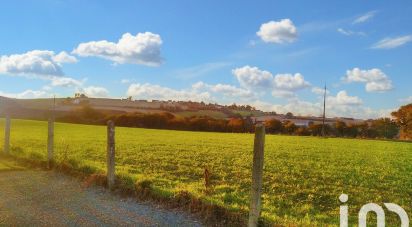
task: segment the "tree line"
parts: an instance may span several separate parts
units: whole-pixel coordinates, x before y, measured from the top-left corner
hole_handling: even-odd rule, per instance
[[[255,123],[251,117],[243,117],[239,116],[228,119],[217,119],[206,116],[179,117],[167,112],[157,113],[120,113],[116,114],[99,111],[92,108],[88,105],[85,105],[56,120],[60,121],[74,123],[91,124],[104,125],[109,120],[113,120],[117,126],[162,129],[184,130],[197,131],[248,133],[253,132]],[[412,130],[412,122],[411,118],[412,114],[412,104],[402,107],[397,111],[392,113],[394,119],[386,118],[382,118],[371,120],[358,124],[348,124],[342,121],[337,121],[332,124],[326,124],[323,127],[321,123],[311,123],[307,126],[299,126],[290,121],[280,121],[276,119],[272,119],[265,122],[266,130],[268,134],[278,134],[308,136],[320,136],[324,134],[327,136],[336,137],[367,138],[379,138],[394,139],[399,135],[404,139],[410,138]]]
[[[271,134],[282,134],[306,136],[321,136],[323,135],[333,137],[367,138],[378,138],[393,139],[398,135],[399,129],[396,123],[392,120],[388,118],[381,118],[379,119],[372,120],[358,124],[348,124],[342,121],[337,121],[332,124],[325,124],[324,126],[320,123],[311,123],[307,126],[298,126],[290,121],[286,121],[282,122],[278,120],[274,119],[266,121],[265,124],[267,132]]]
[[[167,129],[180,130],[199,131],[222,132],[253,132],[254,124],[251,117],[242,118],[242,117],[227,119],[217,119],[206,116],[178,117],[168,112],[156,113],[142,113],[138,112],[134,113],[127,113],[115,114],[102,112],[94,109],[87,105],[81,107],[64,116],[55,119],[62,122],[74,123],[89,124],[104,125],[109,120],[114,121],[117,126],[128,127],[153,128],[154,129]]]

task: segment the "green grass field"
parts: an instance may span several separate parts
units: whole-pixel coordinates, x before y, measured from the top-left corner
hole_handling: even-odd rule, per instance
[[[356,223],[358,210],[363,204],[374,202],[382,205],[385,201],[399,204],[412,215],[412,143],[350,139],[303,137],[268,135],[266,139],[263,205],[262,216],[269,221],[280,224],[313,225],[339,225],[339,194],[344,193],[349,195],[349,213],[351,222]],[[187,191],[198,198],[218,204],[235,211],[248,209],[248,199],[250,190],[253,138],[253,134],[243,134],[192,132],[127,128],[118,127],[116,131],[116,152],[117,172],[122,175],[129,176],[136,182],[150,180],[157,191],[167,196],[180,191]],[[68,159],[75,167],[93,171],[105,171],[106,127],[57,123],[55,131],[56,153],[57,162]],[[12,120],[11,142],[13,155],[34,159],[46,159],[47,122],[20,120]],[[212,171],[213,189],[209,194],[205,194],[203,175],[205,165]],[[387,225],[398,224],[396,216],[386,211]],[[3,146],[4,119],[0,119],[0,145]]]

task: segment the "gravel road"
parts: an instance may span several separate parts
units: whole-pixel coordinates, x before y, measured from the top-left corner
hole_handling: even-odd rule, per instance
[[[0,226],[202,226],[202,223],[191,216],[183,212],[166,210],[149,203],[139,203],[130,199],[123,199],[109,193],[104,189],[100,187],[96,187],[82,188],[81,182],[74,178],[50,171],[51,172],[36,170],[25,170],[23,171],[12,171],[0,172]]]

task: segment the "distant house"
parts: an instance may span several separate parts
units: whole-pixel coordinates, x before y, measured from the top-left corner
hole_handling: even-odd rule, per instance
[[[77,105],[80,104],[81,100],[79,98],[75,98],[74,100],[73,98],[72,104],[73,104]]]
[[[306,127],[310,126],[308,125],[313,122],[314,121],[312,121],[308,119],[290,119],[289,121],[293,122],[296,126]]]

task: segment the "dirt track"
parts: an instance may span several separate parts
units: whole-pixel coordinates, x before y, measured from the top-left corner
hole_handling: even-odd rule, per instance
[[[194,218],[184,213],[177,211],[170,211],[160,208],[148,203],[137,203],[131,200],[126,200],[108,193],[105,189],[98,187],[82,188],[81,182],[76,179],[58,173],[33,170],[24,170],[22,171],[6,171],[0,172],[0,226],[6,225],[7,226],[201,226],[202,224]]]

